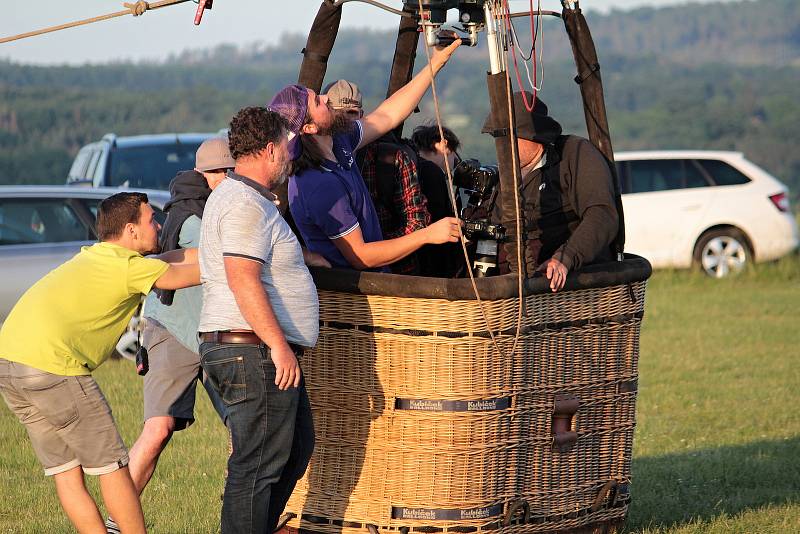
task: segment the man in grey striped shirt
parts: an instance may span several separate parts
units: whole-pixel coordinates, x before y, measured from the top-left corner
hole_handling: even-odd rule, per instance
[[[226,406],[233,443],[223,501],[221,526],[223,533],[272,533],[295,485],[304,473],[313,450],[314,434],[309,402],[298,359],[305,349],[315,346],[318,334],[318,300],[315,286],[304,261],[304,254],[296,238],[274,204],[271,190],[284,182],[289,165],[286,122],[277,114],[264,108],[241,109],[230,123],[229,146],[237,166],[209,197],[202,221],[199,257],[203,290],[203,304],[199,328],[201,333],[201,365]]]

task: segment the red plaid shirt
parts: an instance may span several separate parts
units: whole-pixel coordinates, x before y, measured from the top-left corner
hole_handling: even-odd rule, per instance
[[[421,190],[416,164],[403,150],[398,148],[394,157],[394,176],[381,177],[380,179],[392,180],[392,192],[391,205],[387,205],[387,199],[383,199],[379,193],[376,160],[378,149],[378,143],[373,143],[363,149],[365,153],[361,173],[374,203],[383,235],[385,239],[397,238],[423,228],[430,224],[430,214],[427,208],[427,201]],[[419,265],[415,253],[389,266],[393,272],[400,274],[413,274],[418,271]]]

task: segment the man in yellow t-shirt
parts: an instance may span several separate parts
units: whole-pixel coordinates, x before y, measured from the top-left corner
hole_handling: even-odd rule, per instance
[[[127,450],[116,428],[109,405],[90,373],[108,357],[144,295],[154,286],[163,289],[176,289],[200,284],[196,249],[175,250],[155,258],[142,256],[157,252],[159,225],[144,193],[118,193],[102,201],[99,207],[97,225],[99,243],[83,248],[77,255],[42,278],[24,294],[14,307],[0,330],[0,392],[10,408],[24,425],[47,476],[53,476],[60,501],[68,517],[79,532],[106,533],[105,526],[94,500],[85,487],[84,473],[98,475],[105,506],[125,533],[145,532],[144,520],[137,492],[129,475]]]

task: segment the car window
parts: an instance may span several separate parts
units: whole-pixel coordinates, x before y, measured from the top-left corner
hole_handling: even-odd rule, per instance
[[[195,164],[195,155],[200,143],[192,143],[178,144],[171,144],[121,148],[117,148],[110,153],[110,164],[106,184],[112,186],[125,186],[133,188],[143,188],[167,190],[170,182],[179,171],[193,169]]]
[[[697,166],[695,162],[690,160],[683,160],[685,176],[685,188],[706,187],[710,185],[703,173],[701,169]]]
[[[733,185],[739,185],[749,183],[751,180],[742,173],[727,163],[719,160],[697,160],[697,162],[710,176],[717,186]]]
[[[77,155],[68,173],[68,178],[79,179],[84,179],[85,177],[84,171],[92,153],[90,150],[81,150]]]
[[[80,220],[64,199],[0,199],[0,245],[6,245],[84,241],[94,239],[90,231]]]
[[[626,194],[631,192],[631,189],[628,177],[627,170],[627,162],[623,161],[621,162],[615,162],[616,169],[617,173],[617,177],[619,181],[621,194]]]
[[[665,159],[661,160],[639,160],[629,161],[629,177],[631,193],[637,193],[672,190],[685,188],[704,187],[710,185],[698,168],[694,166],[692,161],[679,159]]]
[[[636,193],[667,190],[680,188],[683,173],[681,160],[643,160],[639,161],[629,161],[629,167],[631,186],[631,192]]]

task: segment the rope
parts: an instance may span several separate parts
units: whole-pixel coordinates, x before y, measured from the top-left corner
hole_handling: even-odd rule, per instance
[[[124,3],[125,10],[115,12],[86,19],[70,22],[55,26],[3,38],[0,39],[0,44],[40,35],[89,24],[127,15],[131,15],[135,17],[140,16],[149,10],[154,10],[190,1],[192,0],[160,0],[152,2],[147,2],[143,0],[139,0],[134,3]]]
[[[476,284],[473,272],[469,265],[469,256],[466,246],[466,240],[463,234],[459,229],[460,241],[473,291],[480,311],[493,345],[499,356],[505,356],[499,346],[496,337],[489,324],[485,309]],[[431,87],[436,121],[439,132],[440,139],[445,139],[441,118],[437,89],[431,59],[430,47],[426,41],[425,48],[431,82]],[[518,293],[519,300],[516,332],[511,354],[515,352],[520,336],[524,302],[523,289],[523,275],[521,269],[518,269]],[[520,221],[516,165],[514,168],[515,197],[517,204],[517,244],[518,264],[522,266]],[[454,214],[458,218],[454,193],[454,186],[451,169],[448,158],[444,158],[449,194]],[[512,136],[512,159],[516,153],[516,147]],[[423,10],[422,0],[418,0],[420,14]],[[508,98],[510,103],[511,93],[511,87],[509,82]],[[513,117],[509,118],[513,125]],[[423,25],[428,23],[422,21]]]
[[[517,325],[514,342],[512,347],[511,354],[513,355],[515,351],[520,337],[523,312],[524,307],[523,288],[523,261],[522,246],[521,211],[519,197],[520,181],[518,165],[514,163],[517,159],[517,144],[515,122],[515,118],[512,111],[512,86],[508,68],[505,68],[507,88],[507,101],[509,121],[509,132],[511,149],[515,205],[515,221],[517,241],[518,295],[519,300],[518,309]],[[513,48],[510,53],[514,54]]]
[[[375,0],[336,0],[332,3],[336,6],[340,6],[348,2],[360,2],[375,6],[386,11],[402,17],[409,18],[417,18],[417,16],[411,13],[403,11],[398,10],[379,2]]]

